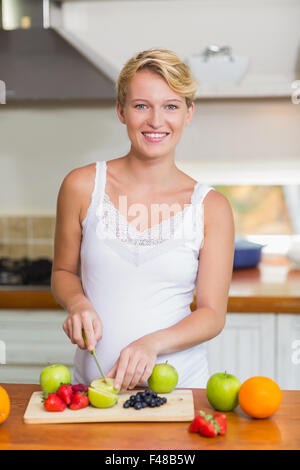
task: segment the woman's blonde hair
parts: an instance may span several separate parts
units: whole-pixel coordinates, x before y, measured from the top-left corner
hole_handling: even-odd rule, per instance
[[[167,83],[172,90],[184,97],[188,108],[190,107],[195,97],[198,86],[197,82],[192,75],[188,66],[172,51],[164,49],[153,48],[138,53],[127,61],[123,67],[120,73],[116,84],[117,100],[122,108],[124,108],[129,83],[136,73],[143,69],[148,69],[161,76]]]

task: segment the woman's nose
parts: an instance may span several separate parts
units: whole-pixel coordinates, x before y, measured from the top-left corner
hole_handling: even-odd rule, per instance
[[[148,119],[148,123],[153,127],[157,127],[157,128],[161,126],[163,122],[163,117],[161,111],[158,109],[152,109],[152,110]]]

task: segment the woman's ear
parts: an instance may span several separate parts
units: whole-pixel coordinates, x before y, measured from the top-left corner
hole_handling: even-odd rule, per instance
[[[191,105],[188,109],[186,119],[186,125],[189,125],[191,122],[194,112],[194,104],[193,101]]]
[[[117,113],[120,121],[124,124],[126,124],[125,116],[124,112],[124,108],[122,108],[119,102],[117,102],[116,107]]]

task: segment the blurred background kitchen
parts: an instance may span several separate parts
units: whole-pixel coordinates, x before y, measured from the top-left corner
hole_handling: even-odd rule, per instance
[[[207,345],[211,372],[227,370],[243,380],[254,375],[268,375],[286,389],[300,389],[300,37],[300,0],[131,0],[58,1],[42,0],[0,0],[0,78],[7,86],[0,110],[0,382],[39,383],[39,373],[47,363],[64,363],[72,370],[74,347],[62,331],[62,324],[66,314],[56,303],[49,290],[54,236],[57,193],[64,177],[70,170],[98,160],[111,160],[127,153],[130,146],[125,127],[118,119],[115,108],[115,81],[126,60],[140,50],[157,47],[173,50],[189,65],[199,84],[192,124],[186,128],[176,154],[176,165],[195,179],[211,185],[227,196],[233,208],[236,231],[236,251],[226,326],[223,332]]]

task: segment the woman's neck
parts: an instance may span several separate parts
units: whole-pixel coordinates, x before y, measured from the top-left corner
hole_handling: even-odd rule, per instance
[[[176,166],[173,158],[169,158],[165,157],[161,158],[139,158],[129,153],[129,154],[124,157],[123,164],[123,177],[125,176],[128,180],[128,184],[132,184],[136,186],[144,187],[155,190],[163,188],[174,187],[178,179],[180,172]]]

